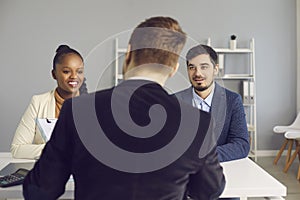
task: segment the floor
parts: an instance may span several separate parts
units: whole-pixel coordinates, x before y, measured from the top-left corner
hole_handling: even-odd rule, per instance
[[[274,157],[259,157],[257,161],[257,164],[261,166],[263,168],[270,174],[287,187],[287,195],[286,200],[300,200],[300,182],[296,178],[298,170],[299,162],[297,157],[287,173],[284,173],[283,170],[285,162],[285,157],[281,157],[277,164],[278,165],[273,165],[273,163]],[[260,200],[260,198],[248,198],[251,200]]]

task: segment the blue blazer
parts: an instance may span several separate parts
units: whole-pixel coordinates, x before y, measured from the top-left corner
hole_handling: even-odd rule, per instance
[[[249,152],[250,146],[249,141],[249,137],[245,115],[245,113],[241,97],[240,95],[225,88],[220,86],[219,84],[215,83],[215,88],[213,97],[212,101],[211,114],[214,121],[213,129],[214,129],[213,133],[218,136],[217,147],[218,157],[220,162],[228,161],[242,158],[247,157]],[[189,104],[192,104],[193,95],[192,90],[194,88],[190,87],[186,89],[176,93],[177,98]]]

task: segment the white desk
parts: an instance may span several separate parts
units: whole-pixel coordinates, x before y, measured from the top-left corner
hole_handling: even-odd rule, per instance
[[[287,194],[287,188],[254,162],[248,158],[244,159],[222,163],[226,180],[227,180],[225,189],[220,197],[239,197],[243,200],[247,199],[249,197],[269,197],[269,199],[283,199]]]
[[[226,186],[224,191],[221,197],[239,197],[243,200],[247,199],[249,197],[269,197],[269,199],[285,199],[283,198],[287,193],[287,188],[251,160],[248,158],[244,159],[222,163],[223,168],[226,179]],[[22,198],[22,186],[13,186],[15,187],[4,188],[0,188],[0,198]],[[0,170],[4,167],[10,162],[30,162],[30,160],[16,159],[12,159],[9,153],[0,153]],[[74,189],[74,182],[69,181],[66,186],[66,191],[62,197],[69,199],[74,197],[73,193]]]

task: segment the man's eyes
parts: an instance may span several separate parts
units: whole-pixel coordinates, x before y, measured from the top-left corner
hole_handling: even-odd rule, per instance
[[[202,65],[198,67],[202,70],[205,70],[209,68],[209,66],[207,65]],[[198,68],[195,66],[191,65],[190,67],[189,65],[189,70],[195,70]]]
[[[190,65],[189,68],[191,70],[195,70],[196,68],[196,66]]]

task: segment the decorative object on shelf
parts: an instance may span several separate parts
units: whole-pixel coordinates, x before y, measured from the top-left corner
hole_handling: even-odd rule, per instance
[[[230,42],[229,46],[230,44],[230,49],[233,50],[235,50],[237,46],[236,35],[231,35],[230,38]]]
[[[209,37],[207,40],[207,46],[211,46],[211,39]]]
[[[253,81],[245,80],[244,80],[242,84],[243,84],[243,91],[242,95],[244,104],[254,104],[254,83]]]
[[[219,66],[218,64],[219,68],[219,72],[218,74],[220,77],[224,76],[224,54],[218,54],[218,62]]]

